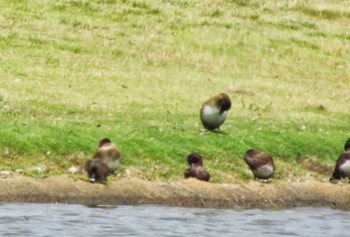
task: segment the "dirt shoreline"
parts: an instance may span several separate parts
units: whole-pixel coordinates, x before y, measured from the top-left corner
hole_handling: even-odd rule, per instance
[[[350,188],[348,184],[334,184],[326,182],[312,181],[264,184],[259,182],[253,181],[246,183],[216,184],[203,182],[193,179],[189,179],[176,182],[152,182],[134,178],[125,178],[114,181],[109,185],[97,184],[91,184],[83,180],[74,180],[65,176],[51,177],[41,180],[23,176],[13,176],[0,179],[0,202],[49,203],[81,204],[90,206],[105,205],[120,205],[125,204],[129,205],[152,204],[172,206],[218,208],[253,208],[274,209],[296,207],[327,207],[346,210],[350,210]]]

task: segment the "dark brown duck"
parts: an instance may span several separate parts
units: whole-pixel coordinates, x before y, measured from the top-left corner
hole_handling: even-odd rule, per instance
[[[109,176],[109,171],[108,167],[105,163],[100,160],[92,159],[93,160],[88,160],[85,165],[85,169],[88,174],[89,179],[91,183],[99,182],[103,182],[106,181],[108,174]]]
[[[205,181],[209,182],[210,178],[210,174],[206,171],[203,168],[203,160],[201,156],[197,153],[192,153],[188,155],[187,159],[188,163],[190,166],[185,172],[184,174],[185,178],[189,178],[191,177],[199,179],[197,180]]]
[[[336,165],[333,173],[331,179],[336,179],[341,180],[350,177],[350,139],[348,139],[345,144],[344,147],[344,151],[338,158],[336,162]]]
[[[274,173],[275,167],[273,159],[270,155],[251,149],[246,152],[246,153],[244,157],[245,162],[247,163],[254,176],[254,179],[264,179],[267,183],[270,177],[272,177]]]

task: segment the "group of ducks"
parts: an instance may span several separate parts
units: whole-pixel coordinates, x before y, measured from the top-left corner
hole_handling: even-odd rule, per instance
[[[274,162],[271,156],[267,154],[250,149],[245,153],[244,159],[247,164],[252,172],[255,179],[262,179],[266,182],[273,176],[275,168]],[[185,179],[191,177],[196,178],[200,180],[209,182],[211,176],[203,167],[203,160],[201,156],[197,153],[192,153],[188,155],[187,160],[190,167],[184,172]]]
[[[91,183],[100,182],[104,182],[109,174],[113,174],[120,164],[120,154],[119,150],[115,144],[110,141],[112,140],[105,138],[99,141],[99,146],[98,150],[94,153],[93,159],[87,161],[85,165],[85,169],[88,175],[89,179]]]
[[[87,161],[85,165],[85,169],[91,182],[101,182],[105,181],[108,175],[114,173],[120,164],[120,152],[116,145],[107,138],[105,138],[99,141],[99,147],[92,159]],[[231,101],[229,96],[224,93],[220,93],[204,102],[200,110],[200,118],[204,128],[210,131],[219,130],[220,126],[224,123],[231,107]],[[267,183],[273,175],[275,170],[274,159],[268,154],[251,149],[250,149],[244,154],[244,159],[252,172],[255,179],[262,179]],[[192,153],[188,155],[187,160],[189,167],[184,173],[184,177],[187,178],[192,177],[200,180],[209,182],[211,176],[203,167],[203,159],[201,155],[197,153]],[[333,173],[331,179],[343,179],[350,176],[350,139],[348,139],[344,147],[345,151],[338,159]]]
[[[87,161],[85,165],[85,169],[88,175],[89,179],[91,183],[100,182],[104,182],[109,174],[113,174],[120,164],[120,153],[116,145],[109,140],[111,139],[105,138],[99,141],[99,147],[95,153],[92,159]],[[273,175],[275,167],[272,157],[266,154],[252,150],[248,150],[245,155],[244,159],[250,168],[253,173],[255,179],[263,179],[267,181]],[[201,155],[197,153],[192,153],[187,156],[187,161],[190,167],[184,172],[184,177],[188,178],[192,177],[200,180],[210,182],[210,175],[203,167],[203,159]]]

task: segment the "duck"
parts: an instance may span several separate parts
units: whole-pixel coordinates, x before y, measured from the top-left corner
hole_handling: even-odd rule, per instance
[[[223,93],[214,96],[205,101],[201,107],[200,112],[200,118],[203,125],[206,130],[210,131],[219,130],[221,125],[224,123],[227,117],[229,111],[231,107],[231,102],[230,98],[227,94]]]
[[[189,178],[191,177],[196,178],[199,180],[209,182],[211,177],[209,173],[203,169],[203,158],[197,153],[192,153],[188,155],[187,160],[190,167],[184,172],[184,174],[185,178]]]
[[[93,183],[99,182],[101,183],[105,181],[106,181],[107,177],[109,174],[109,169],[107,165],[103,162],[100,160],[94,159],[90,159],[92,160],[88,160],[85,165],[85,169],[88,175],[89,179],[90,182]]]
[[[345,143],[344,147],[344,151],[337,159],[334,171],[330,180],[342,180],[350,177],[350,139],[348,139]]]
[[[274,161],[272,157],[269,155],[262,152],[259,152],[253,149],[248,149],[245,154],[244,159],[247,164],[252,172],[253,173],[254,179],[262,179],[266,182],[268,182],[271,177],[273,176],[275,169]]]
[[[104,138],[99,141],[99,143],[98,148],[93,157],[93,159],[100,160],[106,164],[110,173],[114,173],[115,171],[120,165],[121,154],[117,146],[108,138]]]

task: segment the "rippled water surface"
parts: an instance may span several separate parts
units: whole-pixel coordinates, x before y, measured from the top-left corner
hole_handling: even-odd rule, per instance
[[[321,208],[303,208],[274,211],[258,210],[258,209],[238,211],[239,210],[186,208],[153,206],[125,206],[92,208],[80,205],[48,204],[2,204],[0,208],[0,236],[132,236],[184,236],[189,234],[197,236],[255,236],[314,236],[321,237],[350,236],[350,212]]]

